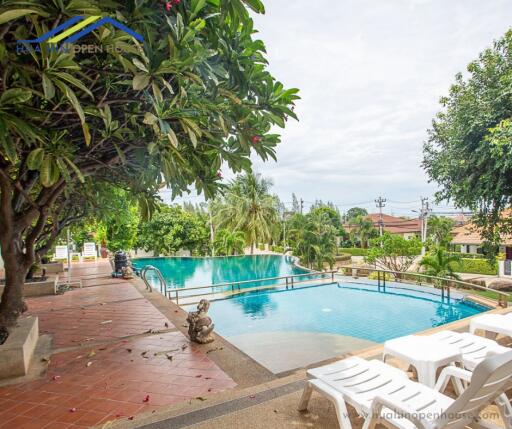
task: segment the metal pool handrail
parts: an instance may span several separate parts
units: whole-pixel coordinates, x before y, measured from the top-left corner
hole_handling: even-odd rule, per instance
[[[385,273],[397,274],[399,278],[404,278],[409,276],[433,280],[441,282],[440,286],[442,291],[443,297],[446,291],[448,298],[450,295],[451,284],[464,286],[467,288],[477,289],[498,294],[498,305],[505,308],[508,307],[508,300],[512,294],[484,286],[478,285],[460,280],[428,275],[420,273],[410,272],[405,272],[368,267],[346,266],[341,266],[341,270],[356,270],[378,272],[378,284],[380,287],[381,281],[380,273],[384,273],[382,279],[384,287],[386,283]],[[456,290],[457,286],[455,286]]]
[[[329,275],[331,276],[331,282],[335,283],[334,277],[337,272],[336,270],[322,272],[314,271],[309,273],[276,277],[240,281],[216,284],[203,286],[169,289],[168,288],[166,296],[171,300],[175,299],[177,304],[179,305],[180,294],[183,292],[224,287],[231,287],[231,292],[224,292],[224,294],[230,295],[274,288],[281,286],[285,286],[293,289],[295,285],[321,279],[294,280],[298,278],[308,277],[322,275],[322,276]],[[242,289],[240,285],[269,281],[278,281],[281,280],[285,280],[285,283],[278,283],[271,285],[257,286],[252,288]],[[187,298],[191,298],[203,296],[209,296],[218,294],[220,292],[206,292],[202,293],[184,296]],[[170,296],[174,293],[174,297]]]
[[[141,269],[140,274],[141,277],[145,283],[146,287],[146,289],[152,292],[152,288],[148,280],[147,279],[146,275],[148,271],[152,271],[156,272],[160,282],[160,292],[165,295],[165,291],[167,290],[167,285],[165,280],[160,270],[157,268],[151,265],[146,265]]]

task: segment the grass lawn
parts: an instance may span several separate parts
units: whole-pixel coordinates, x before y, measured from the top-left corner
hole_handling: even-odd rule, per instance
[[[477,289],[473,289],[471,290],[466,290],[469,292],[473,294],[482,296],[483,297],[495,300],[498,300],[498,294],[494,292],[490,291],[486,291]],[[508,301],[512,303],[512,294],[508,297]]]

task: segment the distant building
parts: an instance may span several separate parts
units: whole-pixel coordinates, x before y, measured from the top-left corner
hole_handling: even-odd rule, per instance
[[[479,229],[474,223],[469,222],[461,226],[457,226],[452,229],[453,238],[451,244],[459,248],[460,246],[460,252],[471,254],[483,254],[483,250],[482,247],[484,242]],[[501,234],[500,237],[499,249],[500,253],[504,253],[507,255],[507,259],[512,259],[512,235],[507,235]]]
[[[470,254],[483,254],[483,250],[482,248],[484,241],[478,228],[472,223],[470,222],[462,226],[456,227],[452,230],[453,238],[451,242],[460,252]],[[512,276],[512,236],[508,235],[500,235],[499,252],[505,254],[505,261],[500,261],[500,276]]]
[[[416,218],[409,219],[382,214],[383,231],[392,234],[397,234],[402,236],[407,239],[421,236],[421,220]],[[373,213],[364,217],[371,221],[376,229],[379,229],[380,225],[380,213]],[[345,230],[350,233],[355,227],[353,224],[347,223],[343,225]]]

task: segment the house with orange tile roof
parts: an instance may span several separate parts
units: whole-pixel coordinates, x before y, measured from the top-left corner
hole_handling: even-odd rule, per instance
[[[382,224],[384,232],[387,232],[391,234],[398,234],[408,239],[414,237],[420,237],[421,233],[421,220],[417,218],[407,218],[397,217],[385,214],[382,214]],[[376,229],[379,229],[381,216],[379,213],[373,213],[364,217],[371,221]],[[349,223],[343,225],[345,230],[350,233],[351,230],[355,228],[355,226]]]
[[[471,254],[483,254],[482,248],[484,241],[478,228],[472,223],[470,222],[464,225],[456,227],[452,229],[453,238],[451,242],[455,247],[460,247],[460,252]],[[500,269],[500,276],[512,276],[512,236],[501,234],[500,239],[499,252],[505,254],[505,261],[499,261]]]

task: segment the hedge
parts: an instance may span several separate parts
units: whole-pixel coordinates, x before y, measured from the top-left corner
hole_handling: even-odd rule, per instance
[[[461,258],[461,264],[454,264],[454,269],[456,272],[463,273],[483,274],[492,275],[498,275],[498,264],[491,265],[486,259],[481,259]]]
[[[351,261],[351,255],[347,253],[343,253],[336,256],[335,257],[335,261],[340,262],[347,262]]]
[[[348,254],[352,256],[367,256],[368,253],[368,249],[358,248],[340,248],[338,249],[339,253],[344,253]]]
[[[382,273],[381,271],[380,276],[381,280],[384,280],[384,276],[386,281],[393,281],[395,280],[394,276],[390,273]],[[368,279],[374,280],[378,280],[379,276],[379,274],[377,271],[373,271],[368,275]]]
[[[464,259],[485,259],[485,255],[480,254],[476,254],[457,252],[448,252],[448,255],[453,256],[457,256]]]

